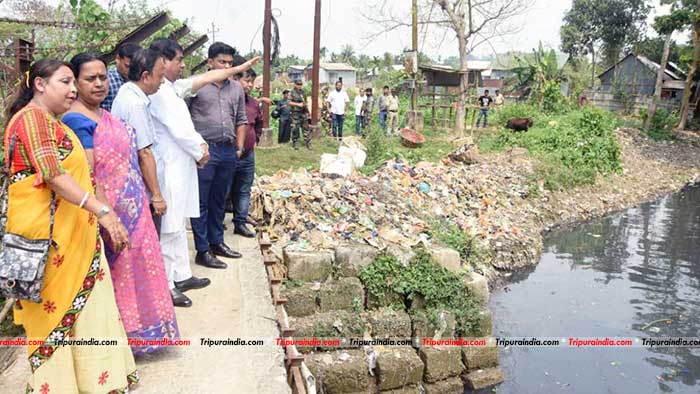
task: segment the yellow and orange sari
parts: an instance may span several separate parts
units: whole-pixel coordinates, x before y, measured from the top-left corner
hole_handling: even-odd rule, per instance
[[[33,372],[27,387],[27,393],[53,394],[58,393],[123,393],[138,380],[134,361],[116,305],[109,269],[104,256],[95,216],[87,211],[58,197],[53,237],[59,249],[51,249],[45,273],[41,303],[25,301],[17,302],[14,311],[15,322],[24,326],[28,339],[40,342],[28,345],[29,361]],[[68,172],[82,188],[94,194],[94,186],[85,153],[75,134],[65,125],[38,107],[27,106],[14,116],[9,123],[4,136],[5,160],[7,160],[11,133],[17,134],[11,169],[11,182],[9,189],[7,231],[33,239],[48,238],[51,190],[44,184],[44,179]],[[55,340],[74,339],[96,340],[115,339],[119,341],[119,345],[57,345]]]

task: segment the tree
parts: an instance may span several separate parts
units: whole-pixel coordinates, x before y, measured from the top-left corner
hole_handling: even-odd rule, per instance
[[[351,64],[355,63],[355,51],[352,45],[346,44],[341,48],[341,52],[339,56],[340,61],[342,62]]]
[[[592,71],[591,86],[594,86],[596,57],[599,52],[603,52],[604,63],[609,66],[616,63],[622,50],[629,46],[640,37],[645,27],[645,23],[649,8],[646,0],[573,0],[572,7],[565,15],[563,24],[560,30],[561,44],[562,51],[575,58],[591,54]]]
[[[646,38],[637,44],[637,53],[657,63],[661,63],[661,58],[664,50],[665,38],[662,34],[661,36]],[[683,48],[674,40],[672,39],[670,44],[668,61],[680,65],[681,61],[681,52]]]
[[[681,0],[674,2],[679,9],[685,12],[685,16],[680,16],[676,22],[688,21],[692,30],[693,55],[691,64],[686,78],[681,108],[681,117],[677,128],[683,130],[686,126],[690,102],[690,96],[694,78],[700,61],[700,0]]]
[[[418,15],[418,23],[426,29],[433,28],[433,33],[444,38],[449,33],[453,34],[456,38],[460,64],[460,92],[457,104],[455,130],[463,131],[465,127],[466,106],[469,99],[468,55],[477,47],[495,37],[515,33],[519,28],[508,25],[507,21],[513,17],[521,14],[529,8],[532,0],[420,0]],[[402,15],[398,15],[387,4],[386,0],[382,0],[373,7],[368,8],[372,11],[363,14],[364,18],[376,25],[383,27],[383,33],[403,28],[411,27],[410,7],[404,7],[407,2],[403,2]]]
[[[558,103],[544,103],[545,92],[555,90],[559,91],[559,83],[561,82],[563,75],[558,65],[556,53],[553,49],[546,51],[540,41],[539,48],[529,56],[524,57],[516,56],[517,67],[513,69],[516,74],[518,80],[517,89],[524,89],[529,88],[531,97],[535,98],[540,106],[547,105],[555,105]]]
[[[657,105],[661,95],[663,78],[667,65],[669,57],[672,39],[672,35],[675,30],[682,27],[687,21],[689,16],[685,9],[677,9],[677,4],[673,3],[670,15],[659,16],[655,19],[654,28],[659,34],[664,36],[664,44],[662,52],[662,56],[660,66],[657,71],[657,75],[654,95],[648,109],[646,118],[644,124],[644,129],[649,130],[652,120],[656,113]]]

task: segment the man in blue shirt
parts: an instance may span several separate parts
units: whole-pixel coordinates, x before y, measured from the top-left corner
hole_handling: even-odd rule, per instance
[[[131,61],[135,53],[142,49],[138,44],[128,42],[119,46],[116,57],[116,67],[108,69],[109,90],[105,99],[100,106],[104,109],[111,112],[112,105],[121,86],[129,80],[128,75]]]

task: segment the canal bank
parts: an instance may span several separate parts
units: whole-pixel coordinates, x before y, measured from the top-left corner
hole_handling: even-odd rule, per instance
[[[346,178],[331,178],[307,171],[283,172],[271,177],[261,177],[256,187],[253,212],[273,237],[275,252],[287,271],[284,289],[291,328],[297,329],[296,337],[415,337],[492,336],[491,314],[483,305],[488,299],[488,288],[497,289],[513,275],[536,266],[542,253],[543,235],[554,229],[574,225],[672,193],[697,180],[700,173],[700,151],[697,136],[681,133],[677,141],[652,141],[634,129],[617,129],[614,135],[620,147],[621,172],[598,177],[594,185],[577,187],[566,191],[546,191],[535,177],[538,161],[522,148],[481,155],[467,165],[446,159],[439,163],[418,162],[412,165],[399,159],[387,162],[370,176],[357,175]],[[394,390],[417,393],[419,388],[454,391],[463,385],[481,387],[499,382],[503,377],[494,353],[478,355],[476,365],[467,352],[441,349],[430,354],[424,347],[414,345],[414,349],[383,349],[377,354],[376,349],[329,351],[321,347],[299,349],[308,352],[307,363],[320,386],[333,391],[368,392]],[[373,302],[372,295],[378,284],[383,289],[398,287],[390,284],[407,278],[389,269],[376,271],[378,253],[387,252],[396,257],[403,267],[415,266],[415,247],[427,249],[436,263],[466,282],[471,297],[480,302],[478,331],[458,331],[453,315],[437,313],[443,326],[426,326],[420,314],[426,310],[419,296],[423,280],[406,281],[417,286],[409,289],[400,284],[400,293],[387,293],[400,301],[387,312]],[[451,220],[467,236],[456,239],[470,244],[467,256],[446,237],[439,237],[435,228],[436,220]],[[431,371],[440,363],[453,365],[448,374],[437,378]],[[384,281],[367,281],[368,266]],[[490,376],[481,376],[479,371],[487,371]]]

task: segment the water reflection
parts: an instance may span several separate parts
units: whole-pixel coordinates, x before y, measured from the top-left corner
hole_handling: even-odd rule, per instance
[[[559,232],[548,237],[540,264],[532,271],[515,274],[507,292],[496,293],[491,301],[495,323],[495,335],[501,336],[660,337],[700,337],[700,188],[689,188],[683,192],[573,229]],[[503,349],[502,362],[508,381],[497,388],[499,393],[652,393],[657,392],[700,393],[700,348],[612,349],[531,349]]]

